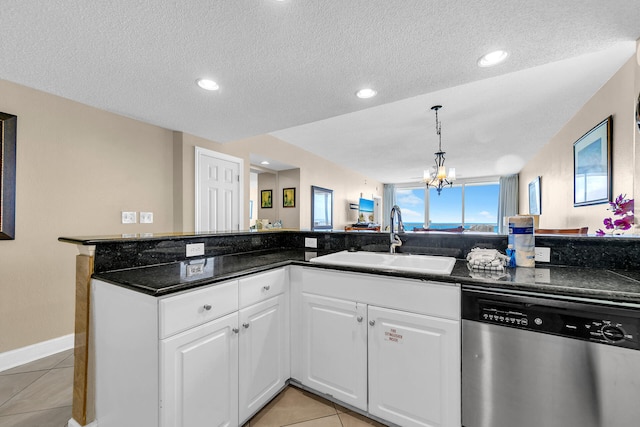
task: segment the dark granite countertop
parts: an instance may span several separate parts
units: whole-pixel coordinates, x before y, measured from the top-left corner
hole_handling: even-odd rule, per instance
[[[619,303],[640,304],[640,272],[604,269],[539,265],[535,268],[508,268],[503,274],[498,274],[470,271],[465,260],[458,260],[450,276],[414,273],[404,273],[366,268],[352,268],[322,265],[308,262],[312,257],[328,253],[333,251],[312,251],[301,249],[272,250],[217,256],[143,267],[98,273],[94,274],[94,278],[154,296],[160,296],[209,284],[288,265],[302,265],[335,270],[350,271],[449,283],[473,287],[506,289],[516,292],[539,292],[559,297],[564,296],[595,299]],[[203,264],[202,273],[186,277],[187,264],[199,264]]]

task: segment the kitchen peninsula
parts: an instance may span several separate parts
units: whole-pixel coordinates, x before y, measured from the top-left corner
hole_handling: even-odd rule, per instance
[[[342,250],[388,251],[388,233],[305,232],[282,231],[266,233],[175,234],[127,238],[115,237],[59,238],[65,242],[76,244],[81,253],[78,257],[76,332],[76,357],[73,416],[78,425],[88,425],[95,417],[93,392],[95,385],[92,369],[95,356],[88,350],[89,334],[96,333],[89,321],[89,287],[92,276],[99,297],[105,289],[117,289],[120,298],[131,297],[140,301],[164,301],[198,292],[217,292],[225,288],[240,294],[239,305],[224,309],[215,315],[227,316],[266,302],[260,295],[267,286],[279,300],[282,326],[288,327],[287,319],[301,312],[293,305],[301,302],[293,290],[309,273],[312,278],[319,272],[353,279],[362,274],[377,282],[431,286],[453,298],[449,312],[440,313],[447,323],[459,318],[459,300],[455,299],[461,287],[479,288],[488,287],[519,291],[543,291],[550,294],[612,301],[623,304],[640,304],[640,272],[635,270],[640,248],[640,240],[632,238],[559,237],[539,236],[535,244],[552,248],[551,264],[535,269],[511,269],[503,276],[471,273],[463,259],[473,247],[495,248],[503,251],[506,247],[506,236],[486,234],[461,235],[403,235],[403,252],[452,256],[458,259],[451,276],[440,276],[354,268],[319,266],[307,262],[311,257]],[[169,319],[165,326],[157,325],[160,331],[148,346],[158,348],[158,339],[169,338],[191,326],[200,328],[219,307],[205,302],[193,325],[177,325]],[[280,386],[291,378],[294,384],[303,376],[300,360],[295,361],[296,349],[303,353],[301,343],[295,343],[296,331],[291,321],[291,359],[282,370]],[[186,245],[204,243],[204,253],[200,256],[186,258]],[[381,297],[372,296],[365,303],[374,308],[385,297],[384,290]],[[354,402],[346,402],[363,413],[371,414],[371,402],[368,410]],[[238,329],[244,322],[235,319],[228,330]],[[601,257],[602,252],[617,254],[614,260]],[[315,239],[315,248],[305,248],[308,239]],[[250,416],[257,408],[250,408],[239,417]],[[447,414],[450,426],[460,421]],[[264,284],[264,274],[276,281]],[[285,297],[287,286],[291,286],[291,297]],[[459,383],[450,392],[459,394]],[[243,289],[250,290],[243,303]],[[451,345],[459,349],[459,339]],[[151,421],[149,425],[165,425],[161,423]],[[97,335],[92,338],[99,342],[101,338]],[[159,405],[148,401],[149,407]],[[383,414],[374,416],[387,420]],[[320,286],[318,278],[313,286]],[[319,387],[308,387],[318,392]],[[147,396],[147,401],[158,396]],[[345,398],[335,397],[343,403]]]

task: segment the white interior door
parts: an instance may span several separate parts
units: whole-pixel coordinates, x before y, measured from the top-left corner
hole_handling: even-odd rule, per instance
[[[195,209],[196,213],[195,226],[197,232],[208,232],[231,231],[240,229],[240,223],[243,213],[242,204],[243,196],[242,192],[243,160],[217,152],[196,147],[196,202]]]

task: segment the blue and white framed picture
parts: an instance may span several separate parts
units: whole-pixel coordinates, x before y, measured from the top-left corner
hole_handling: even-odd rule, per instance
[[[574,206],[581,206],[606,203],[611,201],[611,155],[612,133],[612,116],[609,116],[575,142],[573,146],[574,162]]]
[[[529,215],[541,215],[541,193],[540,191],[541,177],[539,176],[532,181],[528,184],[529,194]]]

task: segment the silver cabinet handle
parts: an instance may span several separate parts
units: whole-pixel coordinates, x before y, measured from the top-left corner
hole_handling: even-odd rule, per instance
[[[375,320],[370,320],[369,323],[370,326],[374,326],[375,324]]]
[[[270,285],[265,285],[267,286],[263,286],[263,290],[268,291],[270,290]]]
[[[232,331],[237,334],[239,333],[239,329],[237,328],[232,328]]]
[[[361,316],[359,316],[356,318],[357,322],[361,323],[363,321],[363,317]]]
[[[248,329],[250,325],[249,323],[243,323],[243,324],[242,326],[246,329]]]
[[[213,308],[212,307],[210,304],[206,304],[203,306],[204,310],[209,311]]]

